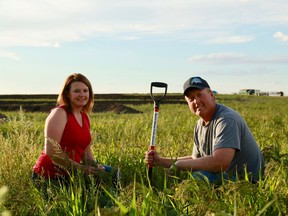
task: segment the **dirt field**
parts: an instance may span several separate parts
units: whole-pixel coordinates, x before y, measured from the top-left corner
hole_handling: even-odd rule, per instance
[[[114,112],[118,114],[123,113],[138,113],[140,112],[130,107],[129,108],[129,104],[144,104],[149,103],[153,104],[153,100],[151,98],[149,94],[94,94],[95,104],[92,112]],[[0,95],[0,111],[16,111],[21,108],[28,112],[50,112],[51,108],[55,107],[57,99],[57,95]],[[183,96],[180,94],[172,94],[166,96],[164,100],[160,103],[184,103]]]

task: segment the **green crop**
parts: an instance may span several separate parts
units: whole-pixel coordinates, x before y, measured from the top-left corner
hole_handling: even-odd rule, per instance
[[[31,180],[32,168],[43,148],[44,138],[43,132],[45,119],[48,113],[28,113],[21,110],[17,112],[3,112],[9,119],[0,123],[0,185],[8,189],[4,198],[0,197],[0,214],[5,211],[15,215],[161,215],[254,215],[288,215],[288,97],[265,97],[230,95],[218,95],[218,101],[237,110],[245,119],[262,150],[266,162],[265,177],[257,184],[252,184],[246,181],[230,182],[225,182],[220,186],[216,187],[194,180],[189,173],[167,173],[166,169],[155,167],[153,171],[153,180],[149,182],[147,176],[147,166],[144,162],[144,155],[149,146],[152,126],[153,104],[135,105],[127,105],[143,113],[135,114],[95,113],[91,115],[91,123],[93,151],[97,160],[102,163],[120,168],[122,176],[118,191],[105,184],[87,193],[81,179],[77,181],[69,188],[58,190],[51,189],[50,200],[44,201],[40,193],[33,187]],[[193,127],[198,118],[191,114],[186,104],[161,104],[160,108],[155,148],[161,155],[175,157],[191,154],[193,142]]]

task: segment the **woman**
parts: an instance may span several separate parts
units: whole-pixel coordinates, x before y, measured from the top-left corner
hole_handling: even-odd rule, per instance
[[[54,182],[68,183],[71,175],[79,172],[85,175],[95,175],[106,170],[107,172],[111,171],[111,167],[101,165],[97,163],[91,150],[91,144],[90,121],[88,115],[92,110],[94,103],[92,86],[87,78],[81,74],[75,73],[67,77],[62,90],[58,97],[57,104],[58,106],[51,111],[46,120],[45,125],[45,140],[44,149],[42,152],[33,168],[33,179],[37,187],[37,179],[45,179]]]

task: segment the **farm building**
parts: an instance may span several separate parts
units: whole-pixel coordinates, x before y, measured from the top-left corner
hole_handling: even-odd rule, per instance
[[[241,89],[239,92],[239,94],[252,95],[260,95],[260,90],[256,89]]]
[[[250,95],[266,96],[284,96],[284,92],[282,91],[272,91],[268,92],[267,90],[267,92],[261,91],[257,89],[241,89],[239,92],[239,94]]]
[[[284,96],[284,92],[282,91],[271,91],[269,92],[260,92],[260,95],[267,96]]]

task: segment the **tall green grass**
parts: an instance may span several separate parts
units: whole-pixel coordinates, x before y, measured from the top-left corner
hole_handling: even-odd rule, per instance
[[[51,187],[50,201],[45,201],[32,184],[31,179],[32,168],[43,147],[43,132],[46,113],[27,113],[22,110],[18,112],[3,112],[9,117],[8,121],[0,123],[0,164],[0,186],[6,186],[9,190],[0,202],[0,212],[9,211],[13,215],[139,215],[270,215],[288,215],[288,97],[258,97],[231,95],[219,96],[218,101],[235,109],[244,117],[262,150],[266,161],[265,178],[257,184],[251,184],[245,181],[233,182],[224,182],[220,187],[214,187],[205,183],[194,180],[189,173],[167,173],[165,169],[157,167],[153,168],[153,178],[151,183],[147,178],[147,167],[144,161],[144,153],[149,148],[153,111],[153,104],[130,106],[142,112],[142,114],[127,114],[99,113],[91,115],[91,124],[93,143],[93,151],[97,160],[108,165],[116,166],[120,169],[122,176],[119,189],[115,190],[108,185],[104,184],[94,190],[92,188],[88,193],[81,179],[75,180],[71,187],[55,190]],[[187,105],[170,105],[162,104],[160,108],[156,141],[156,148],[162,155],[174,157],[191,154],[193,142],[193,128],[197,118],[189,112]]]

